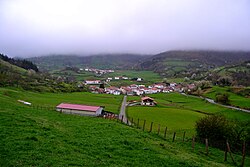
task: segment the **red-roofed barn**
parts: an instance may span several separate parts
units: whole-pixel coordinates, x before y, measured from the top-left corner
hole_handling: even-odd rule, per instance
[[[103,108],[99,106],[91,106],[76,104],[75,104],[62,103],[57,106],[56,105],[56,110],[60,112],[71,114],[85,115],[88,116],[97,116],[102,114],[102,112]]]

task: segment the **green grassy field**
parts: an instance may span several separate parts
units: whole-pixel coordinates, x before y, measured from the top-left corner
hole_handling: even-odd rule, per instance
[[[224,152],[210,147],[208,156],[205,155],[205,146],[201,144],[196,143],[194,152],[192,149],[191,142],[178,140],[174,142],[170,140],[164,140],[156,135],[152,134],[118,123],[115,121],[92,117],[84,117],[73,115],[62,114],[55,111],[40,109],[36,109],[29,107],[17,102],[16,99],[22,97],[35,103],[45,102],[52,105],[56,102],[50,102],[58,96],[58,100],[63,99],[64,95],[66,99],[73,98],[75,102],[74,96],[79,97],[84,97],[78,94],[41,94],[1,88],[0,93],[0,166],[96,166],[220,166],[234,166],[230,159],[224,163]],[[235,161],[239,164],[242,157],[234,154]],[[250,159],[247,155],[245,167],[250,165]]]
[[[201,99],[194,97],[186,96],[176,93],[171,93],[165,94],[153,94],[149,96],[154,98],[158,105],[154,107],[138,106],[132,106],[128,108],[128,117],[130,117],[130,121],[133,118],[136,124],[139,117],[140,121],[140,125],[142,126],[145,119],[148,127],[151,122],[154,122],[154,131],[158,130],[158,124],[164,127],[167,126],[169,130],[174,130],[189,129],[192,133],[192,129],[194,129],[194,125],[197,120],[207,114],[222,114],[231,119],[235,119],[243,121],[250,121],[250,114],[248,113],[233,110],[209,103]],[[129,96],[127,100],[135,100],[139,101],[141,97],[133,97]]]
[[[105,106],[105,110],[114,112],[115,113],[119,113],[120,105],[122,100],[122,96],[116,96],[105,94],[94,94],[85,92],[67,93],[38,93],[26,91],[22,91],[17,89],[16,90],[10,89],[0,88],[0,94],[5,96],[17,100],[22,100],[30,102],[35,106],[51,107],[55,107],[57,105],[61,103],[70,103],[83,104],[90,105]]]
[[[216,94],[219,93],[227,93],[229,96],[230,103],[231,105],[243,108],[250,109],[250,98],[245,97],[238,95],[234,93],[229,90],[231,88],[227,87],[221,87],[215,86],[213,87],[204,94],[203,95],[210,98],[215,100],[216,98]]]

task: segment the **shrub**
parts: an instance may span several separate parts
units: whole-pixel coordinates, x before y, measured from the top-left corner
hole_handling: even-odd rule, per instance
[[[229,122],[224,116],[220,115],[211,115],[202,118],[196,122],[195,128],[197,133],[197,136],[200,138],[207,138],[216,141],[224,141],[229,138],[230,138],[230,132],[232,132],[232,127]]]
[[[224,104],[229,104],[230,100],[229,102],[229,94],[225,93],[221,94],[222,93],[218,93],[217,95],[216,93],[216,102]]]

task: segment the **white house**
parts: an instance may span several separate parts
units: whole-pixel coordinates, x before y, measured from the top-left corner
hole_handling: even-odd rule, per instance
[[[85,83],[85,84],[89,85],[87,84],[101,84],[101,81],[99,80],[86,80]]]

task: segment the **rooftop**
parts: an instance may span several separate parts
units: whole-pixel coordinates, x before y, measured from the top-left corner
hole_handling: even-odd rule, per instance
[[[74,104],[64,103],[62,103],[57,106],[55,107],[59,108],[68,109],[78,110],[87,111],[95,112],[101,107],[99,106],[90,106],[86,105]]]

